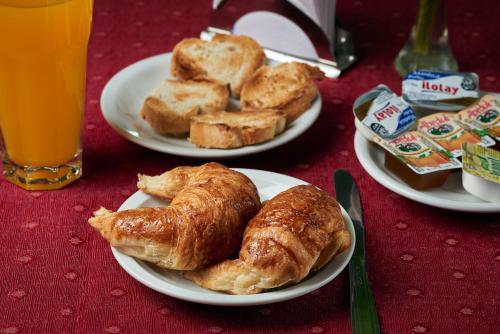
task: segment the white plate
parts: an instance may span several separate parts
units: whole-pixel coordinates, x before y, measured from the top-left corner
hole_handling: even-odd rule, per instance
[[[424,204],[441,208],[460,211],[475,212],[500,212],[500,203],[485,202],[480,199],[469,194],[462,186],[461,172],[453,172],[449,177],[443,186],[423,191],[416,190],[412,188],[384,168],[384,150],[362,136],[360,132],[356,131],[354,139],[354,146],[357,157],[363,167],[367,172],[371,176],[379,183],[385,187],[405,197]]]
[[[287,143],[301,134],[311,126],[319,115],[321,108],[321,97],[317,97],[309,109],[305,112],[282,133],[272,140],[261,144],[232,149],[209,149],[199,148],[190,143],[186,139],[163,136],[158,134],[138,115],[145,98],[163,81],[174,77],[170,74],[171,53],[166,53],[141,60],[125,68],[112,77],[104,88],[101,97],[101,109],[104,117],[111,127],[127,139],[140,145],[161,152],[183,156],[203,158],[226,158],[246,155],[268,150]],[[231,99],[230,108],[237,108],[238,100]]]
[[[349,248],[337,256],[325,267],[298,284],[282,289],[251,295],[230,295],[201,288],[190,281],[185,279],[177,271],[161,269],[140,260],[135,259],[124,254],[112,247],[113,254],[122,268],[134,278],[143,284],[163,294],[180,299],[204,304],[234,306],[247,306],[274,303],[298,297],[317,289],[333,280],[347,265],[354,251],[355,237],[353,224],[343,208],[342,213],[348,230],[351,235],[352,242]],[[280,174],[264,171],[248,169],[235,169],[249,177],[256,185],[262,201],[270,199],[279,193],[293,186],[307,183],[298,179]],[[139,207],[153,207],[165,205],[165,203],[139,191],[126,200],[118,210],[132,209]]]

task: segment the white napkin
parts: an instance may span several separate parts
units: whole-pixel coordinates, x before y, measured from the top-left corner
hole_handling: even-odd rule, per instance
[[[314,46],[308,37],[298,25],[289,19],[276,13],[265,11],[255,11],[247,14],[241,17],[234,25],[233,30],[233,34],[250,36],[256,40],[262,46],[289,54],[316,60],[319,58]]]

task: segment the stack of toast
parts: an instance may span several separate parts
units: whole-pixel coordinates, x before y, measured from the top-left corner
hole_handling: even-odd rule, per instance
[[[325,76],[319,69],[300,63],[286,63],[273,67],[266,66],[264,52],[261,46],[250,37],[230,35],[217,35],[209,42],[192,38],[183,40],[174,47],[171,65],[171,73],[179,80],[166,80],[146,98],[140,114],[158,134],[173,136],[189,136],[189,141],[199,147],[228,149],[261,143],[272,139],[285,130],[287,125],[291,123],[310,107],[318,92],[313,79],[321,79]],[[227,111],[230,97],[241,100],[241,111]]]

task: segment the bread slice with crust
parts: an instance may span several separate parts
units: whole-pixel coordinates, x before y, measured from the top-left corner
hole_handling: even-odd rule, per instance
[[[229,93],[226,86],[211,82],[205,81],[188,81],[166,80],[159,87],[155,89],[151,96],[147,97],[143,105],[141,112],[141,117],[148,122],[153,129],[158,133],[164,135],[178,135],[186,134],[189,130],[191,117],[200,113],[217,111],[226,109],[228,102]]]
[[[241,106],[243,110],[248,108],[257,109],[272,109],[284,112],[287,116],[287,124],[291,123],[310,107],[312,101],[316,98],[318,91],[313,79],[320,79],[324,78],[324,73],[316,67],[311,66],[301,63],[293,62],[279,65],[275,67],[264,66],[258,69],[245,83],[241,92]]]
[[[192,117],[190,131],[190,142],[200,147],[209,148],[233,148],[260,143],[272,139],[277,135],[284,131],[286,122],[286,116],[282,112],[270,110],[248,110],[239,112],[227,112],[223,111],[210,113]]]
[[[231,94],[237,98],[240,94],[241,88],[244,82],[254,73],[256,69],[263,65],[265,61],[265,55],[263,50],[255,40],[247,36],[227,35],[221,35],[217,34],[210,42],[194,38],[185,39],[179,43],[174,47],[171,65],[171,71],[173,75],[182,79],[205,79],[209,80],[230,86]]]

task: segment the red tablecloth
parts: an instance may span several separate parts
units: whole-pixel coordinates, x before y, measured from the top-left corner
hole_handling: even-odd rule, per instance
[[[0,184],[0,246],[0,333],[272,333],[349,333],[348,277],[345,272],[328,285],[308,295],[290,301],[265,306],[230,308],[199,305],[170,298],[141,285],[122,270],[112,256],[109,246],[86,222],[92,211],[100,206],[115,209],[135,190],[136,173],[156,174],[176,166],[200,164],[201,160],[181,158],[148,150],[123,139],[106,124],[99,109],[100,92],[109,78],[124,66],[145,57],[169,51],[181,38],[196,36],[207,26],[211,1],[114,0],[96,0],[93,31],[89,51],[87,107],[84,130],[84,178],[61,191],[41,192],[26,192],[1,179]],[[392,60],[407,38],[415,13],[416,1],[364,1],[339,1],[338,10],[342,22],[353,35],[359,62],[338,80],[326,80],[319,84],[323,100],[323,110],[317,122],[303,135],[292,142],[268,152],[223,162],[230,166],[268,170],[298,177],[333,193],[332,170],[339,168],[349,169],[358,182],[364,206],[367,235],[367,264],[383,333],[500,333],[500,215],[468,214],[443,210],[412,202],[380,186],[361,167],[354,154],[351,103],[361,93],[382,81],[397,90],[401,81],[393,69]],[[477,72],[481,78],[481,89],[500,92],[500,45],[498,41],[500,7],[497,1],[460,1],[447,2],[451,45],[462,70]]]

